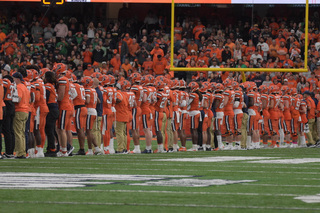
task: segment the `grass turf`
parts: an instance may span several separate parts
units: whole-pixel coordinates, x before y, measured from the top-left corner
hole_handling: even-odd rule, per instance
[[[117,184],[103,185],[92,182],[90,186],[79,188],[40,188],[10,189],[0,188],[0,194],[1,212],[134,212],[270,212],[320,212],[320,203],[306,203],[293,198],[304,195],[315,195],[320,193],[319,177],[320,173],[319,163],[289,164],[269,164],[251,163],[247,160],[239,161],[211,162],[185,162],[153,161],[157,159],[176,158],[193,158],[227,156],[279,157],[280,159],[301,158],[319,158],[319,149],[304,148],[300,149],[273,149],[238,151],[196,152],[138,155],[79,156],[63,158],[52,158],[17,160],[0,160],[0,172],[56,173],[71,174],[107,174],[140,175],[179,175],[198,176],[190,179],[201,179],[254,180],[256,182],[204,187],[144,186],[130,185],[134,183],[142,183],[150,181],[135,181],[125,180],[117,181],[109,180]]]

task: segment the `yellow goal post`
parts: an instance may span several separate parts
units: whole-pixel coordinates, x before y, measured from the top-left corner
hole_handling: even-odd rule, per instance
[[[175,0],[172,0],[171,7],[171,47],[170,70],[173,71],[222,71],[237,72],[241,72],[243,80],[243,81],[247,80],[245,78],[244,72],[308,72],[307,60],[308,52],[308,32],[309,10],[309,0],[306,0],[305,15],[305,41],[304,62],[304,67],[303,69],[281,68],[276,68],[272,69],[268,68],[198,68],[194,67],[192,68],[178,67],[174,67],[173,63],[174,61],[174,35],[175,13]]]

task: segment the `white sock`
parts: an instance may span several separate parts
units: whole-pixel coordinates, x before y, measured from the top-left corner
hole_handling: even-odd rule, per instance
[[[105,149],[103,150],[108,151],[109,150],[109,146],[103,148]]]
[[[178,149],[178,145],[177,144],[173,144],[173,150],[177,150]]]
[[[300,145],[305,145],[306,143],[305,137],[304,134],[301,136],[300,137]]]
[[[198,145],[194,144],[193,145],[193,149],[197,149],[198,147]]]
[[[88,149],[88,154],[92,154],[93,153],[92,149]]]
[[[221,135],[217,135],[218,146],[221,148],[223,145],[222,140],[222,136]]]
[[[151,150],[151,146],[146,146],[147,151],[148,150]]]
[[[280,145],[283,145],[284,141],[284,135],[285,137],[284,132],[284,130],[282,129],[279,130],[280,138]]]
[[[251,136],[247,136],[247,142],[246,140],[247,146],[247,147],[251,145],[252,141]]]
[[[103,142],[100,146],[100,149],[103,150],[104,148]]]
[[[162,152],[163,148],[163,144],[159,144],[158,147],[158,151],[161,150]]]
[[[138,150],[136,151],[140,150],[140,145],[134,145],[134,150]]]
[[[114,148],[114,138],[112,138],[110,139],[109,148],[112,149]]]

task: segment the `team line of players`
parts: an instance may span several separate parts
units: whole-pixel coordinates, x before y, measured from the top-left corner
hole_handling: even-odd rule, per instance
[[[247,82],[240,84],[227,78],[222,84],[205,82],[201,83],[192,82],[187,85],[184,80],[170,80],[161,75],[155,78],[151,75],[142,76],[138,73],[133,73],[130,77],[130,81],[123,79],[116,80],[113,76],[95,73],[90,77],[83,77],[79,83],[75,76],[67,70],[65,65],[60,63],[55,65],[52,71],[43,68],[40,73],[34,70],[27,70],[28,76],[25,83],[34,97],[34,102],[30,104],[31,119],[30,128],[31,133],[36,129],[39,134],[35,139],[37,146],[29,144],[28,154],[32,157],[43,157],[43,150],[47,134],[48,141],[47,152],[55,152],[56,146],[53,131],[45,131],[47,114],[58,110],[56,126],[60,150],[56,155],[60,157],[68,156],[67,143],[72,145],[71,122],[75,123],[80,149],[77,154],[99,154],[126,153],[130,151],[130,129],[135,148],[130,153],[152,153],[151,145],[152,137],[156,135],[158,146],[156,152],[187,151],[186,146],[187,132],[190,131],[193,145],[188,151],[207,150],[225,150],[246,148],[251,149],[260,148],[260,137],[264,147],[268,147],[268,141],[271,137],[271,147],[286,146],[298,147],[298,140],[303,147],[306,143],[305,135],[311,134],[308,130],[307,105],[305,98],[294,89],[289,89],[286,85],[279,89],[275,84],[268,87],[263,85],[257,88],[255,82]],[[141,152],[140,147],[140,128],[145,133],[146,149]],[[102,116],[97,113],[97,104],[102,104]],[[93,134],[93,129],[98,129],[102,136],[98,137]],[[88,152],[84,153],[85,139],[87,134]],[[115,152],[113,137],[117,135],[117,149]],[[49,80],[58,75],[57,84]],[[97,89],[92,87],[97,87],[103,96],[97,95]],[[181,147],[178,146],[178,138],[181,142]],[[6,80],[5,85],[11,83]]]

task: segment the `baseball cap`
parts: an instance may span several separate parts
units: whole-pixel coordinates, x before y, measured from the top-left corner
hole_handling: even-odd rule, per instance
[[[12,71],[11,70],[10,66],[7,64],[6,64],[2,66],[2,69],[8,72]]]
[[[23,81],[23,77],[21,73],[17,72],[16,72],[11,76],[14,78],[18,78],[22,81]]]
[[[284,81],[288,81],[288,79],[284,79]]]
[[[191,51],[192,52],[196,52],[193,48]]]
[[[107,64],[107,62],[105,61],[103,61],[102,64]]]

